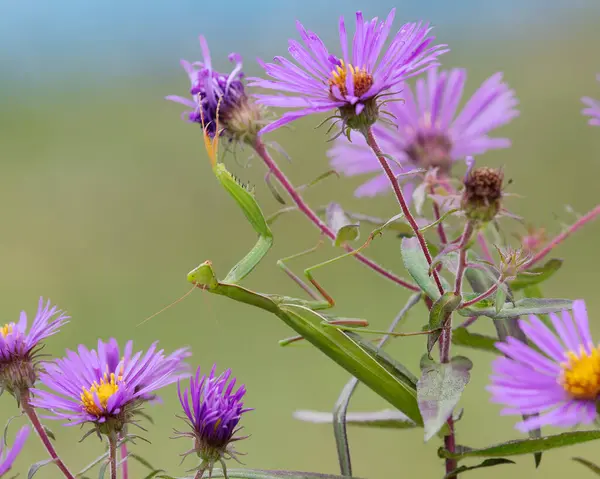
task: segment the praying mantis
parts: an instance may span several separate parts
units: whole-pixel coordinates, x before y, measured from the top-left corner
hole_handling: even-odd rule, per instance
[[[364,245],[351,253],[347,253],[305,270],[305,275],[316,289],[316,292],[289,271],[282,260],[277,263],[309,293],[312,299],[308,300],[273,294],[268,294],[252,291],[239,284],[267,254],[273,243],[273,236],[270,227],[252,193],[231,175],[223,163],[217,161],[218,134],[211,138],[204,131],[205,144],[216,178],[238,205],[258,236],[256,244],[230,271],[222,281],[217,278],[211,261],[205,261],[188,273],[187,280],[201,290],[227,297],[236,301],[262,309],[276,316],[303,338],[322,352],[417,424],[423,425],[417,402],[416,384],[417,379],[410,371],[354,332],[354,328],[345,328],[339,324],[365,324],[360,322],[338,318],[323,311],[334,307],[334,301],[312,276],[311,272],[316,268],[351,255],[367,246],[370,240],[385,227],[387,223],[372,233]]]

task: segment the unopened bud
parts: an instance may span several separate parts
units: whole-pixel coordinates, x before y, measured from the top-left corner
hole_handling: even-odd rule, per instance
[[[467,175],[464,182],[465,187],[461,202],[461,207],[468,219],[478,222],[490,222],[500,211],[501,205],[503,180],[504,176],[502,170],[487,167],[473,168]]]

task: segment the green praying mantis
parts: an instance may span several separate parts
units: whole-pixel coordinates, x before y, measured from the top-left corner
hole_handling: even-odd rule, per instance
[[[389,222],[374,231],[364,245],[351,253],[347,253],[305,270],[305,275],[316,290],[304,283],[287,268],[284,261],[304,254],[308,251],[277,262],[313,299],[308,300],[273,294],[268,294],[252,291],[239,284],[253,270],[269,251],[273,243],[273,235],[262,211],[252,193],[232,176],[223,164],[217,160],[218,134],[209,139],[205,129],[204,141],[216,178],[238,205],[259,237],[256,244],[230,271],[222,281],[218,279],[210,261],[205,261],[188,273],[187,280],[199,289],[223,296],[264,310],[276,316],[300,336],[283,342],[283,344],[302,338],[310,343],[420,426],[423,422],[417,403],[416,383],[418,379],[400,364],[378,349],[369,341],[356,334],[356,328],[342,326],[348,324],[365,325],[364,321],[338,318],[323,311],[334,307],[334,300],[312,276],[312,270],[351,255],[367,246],[372,238],[384,228]],[[401,337],[420,333],[395,333]]]

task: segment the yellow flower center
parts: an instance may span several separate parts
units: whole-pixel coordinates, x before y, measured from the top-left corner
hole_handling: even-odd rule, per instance
[[[365,67],[361,68],[354,67],[352,64],[349,64],[347,69],[344,63],[341,59],[341,65],[339,65],[332,71],[329,83],[330,92],[333,92],[333,87],[338,86],[340,93],[344,96],[348,94],[346,82],[348,70],[352,76],[354,85],[354,96],[359,97],[367,92],[373,84],[373,77],[367,72]]]
[[[122,378],[115,378],[115,374],[111,372],[110,377],[105,373],[104,378],[101,379],[99,383],[95,381],[89,389],[83,388],[83,391],[81,395],[81,402],[86,411],[91,414],[98,416],[100,416],[106,409],[109,398],[117,392],[119,388],[117,381]],[[96,395],[100,403],[101,407],[98,406],[94,398]]]
[[[591,354],[587,353],[582,345],[578,355],[570,350],[567,354],[568,361],[561,364],[563,371],[561,379],[561,383],[566,392],[575,399],[595,400],[600,393],[600,349],[596,348],[592,349]]]
[[[2,336],[4,338],[13,332],[14,323],[8,323],[10,324],[6,324],[0,328],[0,333]]]

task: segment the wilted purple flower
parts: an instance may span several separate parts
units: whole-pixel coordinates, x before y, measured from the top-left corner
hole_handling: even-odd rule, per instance
[[[390,102],[386,107],[395,118],[393,129],[380,124],[374,125],[374,132],[384,152],[396,159],[399,164],[389,163],[396,174],[406,173],[414,169],[425,169],[438,168],[441,176],[448,174],[454,162],[469,156],[481,154],[489,150],[510,147],[510,140],[506,138],[491,138],[487,135],[494,129],[507,123],[520,113],[514,108],[518,103],[514,93],[502,79],[502,73],[497,73],[485,81],[457,115],[457,111],[466,79],[466,70],[460,69],[439,72],[435,69],[429,69],[427,79],[417,79],[415,93],[408,87],[393,99],[400,101]],[[355,190],[355,196],[373,196],[386,191],[390,186],[389,180],[381,171],[380,164],[362,135],[354,132],[351,136],[352,144],[340,137],[329,152],[332,168],[348,176],[375,173],[379,174]]]
[[[67,349],[66,357],[49,363],[44,363],[45,371],[40,374],[40,381],[53,392],[36,389],[32,389],[34,396],[31,402],[35,407],[47,409],[53,413],[52,419],[66,419],[70,426],[92,421],[103,433],[119,431],[130,421],[138,406],[157,390],[180,379],[182,375],[182,362],[184,355],[180,350],[166,357],[161,350],[157,351],[157,342],[153,343],[146,353],[140,352],[132,354],[129,343],[122,358],[115,365],[115,340],[105,342],[98,340],[98,350],[89,350],[81,344],[76,353]]]
[[[227,75],[218,72],[213,69],[209,48],[204,37],[200,35],[199,39],[204,61],[191,63],[185,60],[181,60],[181,64],[187,73],[191,83],[190,94],[192,99],[172,95],[165,98],[189,107],[193,111],[185,111],[181,117],[192,123],[204,124],[206,131],[213,138],[218,125],[224,129],[218,133],[233,139],[249,141],[255,137],[264,122],[261,118],[262,112],[259,106],[250,101],[246,95],[243,81],[244,75],[242,71],[242,57],[236,53],[231,53],[228,58],[236,67]]]
[[[279,94],[255,94],[261,104],[274,107],[295,108],[300,110],[286,113],[278,120],[264,128],[261,133],[267,132],[307,115],[339,109],[344,126],[361,130],[375,122],[378,116],[378,97],[400,86],[401,82],[430,68],[438,55],[448,51],[444,45],[430,46],[435,38],[428,35],[431,30],[428,24],[410,23],[403,25],[393,38],[386,51],[384,45],[390,32],[395,14],[394,8],[383,23],[376,18],[366,22],[361,12],[356,12],[356,29],[350,53],[344,19],[340,17],[339,30],[342,57],[332,55],[318,36],[297,22],[297,29],[305,45],[290,39],[288,51],[297,64],[281,56],[274,57],[274,63],[260,63],[270,79],[252,78],[249,85],[294,94],[290,97]]]
[[[16,435],[15,442],[12,448],[8,449],[4,443],[0,440],[0,477],[7,473],[11,468],[16,458],[22,449],[28,437],[30,430],[28,426],[23,426]]]
[[[488,390],[492,393],[492,401],[506,405],[501,414],[529,415],[540,414],[517,424],[516,428],[524,432],[544,426],[572,427],[581,424],[592,424],[596,417],[596,402],[600,394],[600,348],[594,345],[591,338],[586,307],[582,299],[573,302],[573,318],[568,311],[563,311],[562,318],[555,314],[549,315],[555,331],[550,330],[537,316],[530,315],[529,322],[522,320],[518,323],[528,338],[541,352],[512,337],[507,338],[506,342],[496,344],[497,348],[508,357],[497,358],[492,364],[493,372]]]
[[[62,325],[66,323],[69,318],[54,306],[40,298],[37,312],[30,329],[27,333],[28,318],[26,313],[22,310],[18,323],[10,322],[0,328],[0,388],[4,388],[11,393],[18,396],[20,392],[33,386],[37,376],[37,367],[36,354],[41,347],[41,341],[57,332]]]
[[[199,469],[212,471],[214,464],[219,460],[225,469],[224,459],[235,458],[237,453],[231,445],[232,442],[244,439],[249,436],[234,436],[242,428],[237,426],[243,413],[252,410],[243,407],[242,399],[246,391],[242,384],[234,393],[235,377],[230,382],[231,370],[227,370],[219,376],[215,376],[216,365],[214,365],[209,375],[202,376],[198,367],[195,377],[190,378],[190,386],[182,391],[181,384],[178,385],[179,399],[187,417],[186,421],[192,430],[191,432],[178,433],[178,437],[191,437],[194,441],[194,447],[185,454],[195,453],[203,460]]]
[[[588,124],[595,126],[600,126],[600,101],[596,100],[589,97],[583,97],[582,102],[588,107],[582,110],[583,115],[586,115],[590,117]],[[598,75],[596,80],[600,81],[600,75]]]

